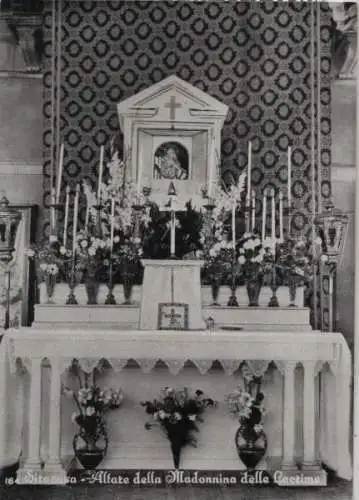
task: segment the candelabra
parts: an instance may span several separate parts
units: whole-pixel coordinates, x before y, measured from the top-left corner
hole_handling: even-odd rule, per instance
[[[5,274],[6,292],[5,315],[4,330],[7,330],[10,326],[10,300],[11,278],[11,270],[10,263],[12,259],[12,255],[15,249],[15,240],[18,226],[21,219],[21,213],[13,209],[9,205],[9,201],[4,195],[0,201],[0,266]]]

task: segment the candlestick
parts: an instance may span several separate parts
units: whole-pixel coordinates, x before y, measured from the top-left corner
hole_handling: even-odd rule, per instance
[[[275,226],[275,192],[273,188],[271,191],[271,237],[274,245],[276,235]]]
[[[287,187],[288,195],[288,207],[290,211],[291,205],[291,163],[291,146],[289,146],[288,149],[288,182]]]
[[[253,234],[255,230],[255,202],[256,204],[255,197],[255,192],[253,189],[251,194],[252,198],[252,232]]]
[[[56,229],[56,215],[55,211],[56,199],[56,194],[54,186],[51,190],[51,195],[50,214],[50,218],[51,232],[54,233]]]
[[[264,189],[263,196],[262,218],[262,241],[264,241],[266,237],[266,213],[267,195],[267,189]]]
[[[112,255],[113,248],[114,234],[114,230],[115,212],[115,200],[116,199],[112,198],[111,203],[111,218],[110,237],[110,249]]]
[[[172,257],[175,256],[175,213],[172,209],[171,213],[171,217],[170,236],[170,252]]]
[[[66,195],[65,208],[64,225],[63,242],[63,246],[66,247],[67,243],[67,232],[68,224],[69,208],[70,188],[68,185],[66,188]]]
[[[100,156],[99,173],[98,184],[97,201],[100,206],[101,196],[101,188],[103,172],[103,164],[104,150],[104,146],[102,145],[100,149]]]
[[[248,153],[247,180],[247,197],[250,204],[251,185],[251,162],[252,150],[252,146],[251,141],[249,141],[248,146]]]
[[[76,246],[77,240],[76,242],[77,230],[78,216],[79,200],[80,188],[79,184],[77,184],[74,205],[74,209],[73,230],[73,259],[75,256],[76,250]]]
[[[236,226],[235,228],[236,222],[236,203],[234,202],[232,209],[232,241],[233,249],[235,252],[236,242]]]
[[[279,197],[279,225],[280,237],[280,241],[282,242],[284,241],[283,224],[283,194],[280,190]]]
[[[60,150],[59,161],[59,167],[57,183],[56,200],[56,204],[60,203],[59,202],[61,189],[62,178],[63,168],[64,148],[64,144],[61,144]]]

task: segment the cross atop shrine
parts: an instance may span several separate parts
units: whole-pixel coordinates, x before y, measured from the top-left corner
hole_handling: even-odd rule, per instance
[[[176,102],[176,98],[175,96],[171,96],[170,99],[170,101],[164,104],[164,107],[170,109],[170,120],[175,120],[175,115],[176,109],[181,108],[182,106],[180,103]]]

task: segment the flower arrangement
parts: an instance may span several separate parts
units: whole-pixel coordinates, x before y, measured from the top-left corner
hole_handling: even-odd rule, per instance
[[[297,238],[289,238],[285,240],[285,242],[277,246],[276,252],[278,256],[277,259],[278,269],[283,279],[284,283],[288,284],[290,282],[294,281],[297,286],[307,283],[312,277],[312,266],[313,260],[310,243],[303,235]]]
[[[238,245],[238,258],[237,260],[241,267],[241,273],[245,280],[246,281],[261,279],[266,272],[268,271],[273,251],[269,246],[265,246],[257,235],[249,233],[245,233],[240,241]]]
[[[198,431],[197,423],[202,421],[201,416],[206,408],[210,406],[215,406],[215,401],[209,398],[205,398],[202,390],[196,390],[193,396],[190,395],[187,388],[180,390],[176,390],[170,387],[165,387],[160,397],[151,401],[140,402],[145,408],[146,412],[151,415],[155,423],[146,423],[144,428],[149,429],[154,425],[158,425],[165,431],[166,435],[170,442],[175,468],[179,468],[180,454],[182,447],[188,444],[196,447],[196,440],[191,432]]]
[[[266,413],[266,411],[262,404],[264,397],[263,393],[259,391],[260,383],[260,377],[256,378],[257,389],[254,396],[252,389],[253,383],[244,382],[249,386],[243,387],[239,386],[225,397],[231,416],[239,422],[240,426],[236,432],[235,441],[239,457],[246,466],[250,469],[254,469],[257,464],[265,454],[267,447],[267,439],[263,429],[263,418]]]
[[[74,444],[75,454],[79,455],[79,459],[84,453],[87,455],[98,452],[102,452],[102,459],[107,450],[108,439],[104,416],[106,412],[119,408],[124,397],[122,389],[101,389],[96,383],[96,367],[93,371],[92,376],[92,383],[89,383],[90,375],[82,371],[78,363],[74,362],[72,369],[76,375],[79,382],[79,389],[75,390],[65,386],[62,388],[65,396],[72,398],[75,402],[78,411],[72,414],[72,421],[80,427],[79,433],[75,435]],[[83,443],[82,447],[77,446],[79,441]],[[101,444],[103,440],[105,444]]]
[[[76,255],[79,268],[81,268],[90,274],[95,274],[104,264],[109,257],[110,246],[110,242],[109,238],[105,239],[94,236],[84,230],[77,233],[76,246]]]
[[[66,269],[68,264],[71,260],[71,251],[64,247],[60,242],[57,236],[52,234],[47,241],[37,245],[32,245],[27,251],[28,258],[35,261],[36,269],[39,282],[44,282],[47,290],[48,302],[51,304],[57,278],[66,276]]]

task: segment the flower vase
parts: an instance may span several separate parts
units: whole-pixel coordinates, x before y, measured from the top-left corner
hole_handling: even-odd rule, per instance
[[[258,278],[254,280],[247,281],[246,287],[249,301],[249,306],[252,307],[258,307],[259,303],[259,298],[262,286],[262,280]]]
[[[87,275],[84,283],[87,295],[87,305],[95,305],[97,304],[97,300],[99,289],[99,281],[98,281],[96,273],[87,273]]]
[[[263,458],[267,449],[267,438],[264,432],[265,431],[255,432],[252,426],[241,425],[238,429],[235,435],[235,440],[238,456],[248,470],[253,470]]]
[[[296,295],[297,287],[295,280],[293,278],[289,278],[288,286],[290,303],[289,302],[289,307],[296,307],[296,302],[295,304],[296,299]]]
[[[100,417],[94,416],[89,417],[85,416],[86,417],[80,417],[82,420],[82,424],[78,433],[74,436],[73,443],[74,454],[84,468],[89,470],[94,469],[100,464],[106,455],[108,444],[108,438],[104,424]]]
[[[56,283],[56,275],[48,273],[46,273],[44,277],[45,287],[46,285],[47,300],[47,304],[53,304],[54,302],[52,298],[53,298],[54,291]]]
[[[223,272],[222,264],[219,262],[215,262],[210,266],[209,271],[211,282],[212,304],[210,305],[215,306],[221,305],[218,302],[218,297],[221,285],[222,284]]]
[[[167,436],[171,444],[171,449],[173,460],[174,467],[178,470],[180,463],[180,459],[182,447],[188,442],[189,438],[189,431],[187,426],[184,420],[180,421],[182,422],[168,424],[165,428],[167,432]]]
[[[132,303],[133,280],[133,277],[129,275],[125,275],[124,277],[123,275],[123,286],[124,300],[125,298],[124,304],[127,305],[131,305]]]

